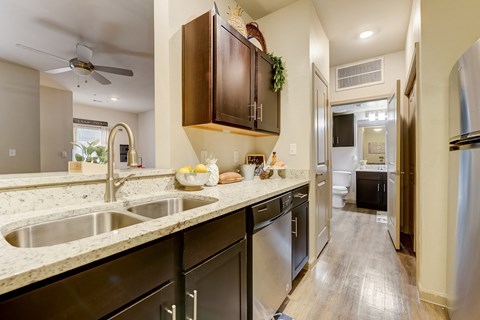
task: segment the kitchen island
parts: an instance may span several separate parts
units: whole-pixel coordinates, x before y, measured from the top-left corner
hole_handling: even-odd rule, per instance
[[[193,192],[187,192],[179,190],[169,190],[142,195],[130,196],[112,203],[94,202],[70,206],[11,214],[0,215],[0,229],[3,235],[17,228],[28,224],[84,214],[91,212],[110,210],[120,210],[130,206],[172,197],[185,197],[203,199],[218,198],[216,202],[200,207],[157,219],[144,222],[110,232],[66,243],[46,247],[30,248],[19,248],[11,246],[2,236],[0,240],[0,295],[60,274],[175,233],[201,223],[221,216],[309,183],[308,179],[300,178],[298,179],[263,180],[248,181],[212,187],[206,187],[202,190]]]

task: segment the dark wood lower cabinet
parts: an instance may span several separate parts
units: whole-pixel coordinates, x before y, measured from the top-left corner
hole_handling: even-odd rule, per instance
[[[189,271],[185,273],[185,319],[212,320],[243,320],[247,319],[246,270],[246,240],[243,240],[238,243],[225,250]]]
[[[309,203],[305,201],[304,203],[296,207],[292,211],[292,280],[296,277],[308,261],[308,217]]]
[[[170,283],[148,295],[144,298],[125,309],[109,319],[118,320],[130,320],[134,319],[151,320],[168,320],[179,319],[179,311],[178,307],[175,303],[175,282],[170,282]]]
[[[176,260],[175,256],[178,252],[176,238],[170,237],[115,256],[43,281],[0,297],[0,319],[91,319],[110,318],[129,307],[134,308],[127,314],[136,314],[136,312],[155,314],[158,307],[164,303],[163,296],[160,303],[159,297],[150,297],[149,294],[163,287],[174,279],[176,270],[175,264]],[[148,317],[135,317],[129,319],[160,319],[156,316]],[[146,310],[154,303],[154,310]],[[135,303],[139,305],[134,307]],[[123,317],[118,319],[127,319]]]

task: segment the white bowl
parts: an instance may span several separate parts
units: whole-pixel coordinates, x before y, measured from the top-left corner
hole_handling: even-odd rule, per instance
[[[205,172],[207,173],[176,173],[176,177],[177,181],[187,189],[201,189],[201,188],[208,180],[210,176],[210,172]]]

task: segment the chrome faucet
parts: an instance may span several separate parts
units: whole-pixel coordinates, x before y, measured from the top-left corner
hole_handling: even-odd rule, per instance
[[[114,141],[115,137],[119,130],[123,127],[126,131],[128,138],[129,142],[128,161],[127,166],[134,167],[138,166],[138,162],[137,155],[135,148],[135,139],[133,133],[131,129],[127,124],[120,122],[113,127],[110,132],[108,139],[108,168],[106,180],[106,189],[104,198],[106,202],[112,202],[116,201],[116,193],[119,188],[124,184],[126,180],[135,174],[131,174],[124,178],[117,181],[115,181],[114,174]]]

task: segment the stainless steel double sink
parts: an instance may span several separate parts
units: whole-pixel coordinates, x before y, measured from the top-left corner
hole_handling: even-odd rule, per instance
[[[6,241],[14,247],[25,248],[44,247],[68,242],[108,232],[150,220],[167,216],[216,202],[218,200],[213,198],[202,200],[198,199],[173,197],[138,205],[127,207],[126,210],[117,210],[96,212],[45,222],[32,224],[16,229],[4,235]]]

